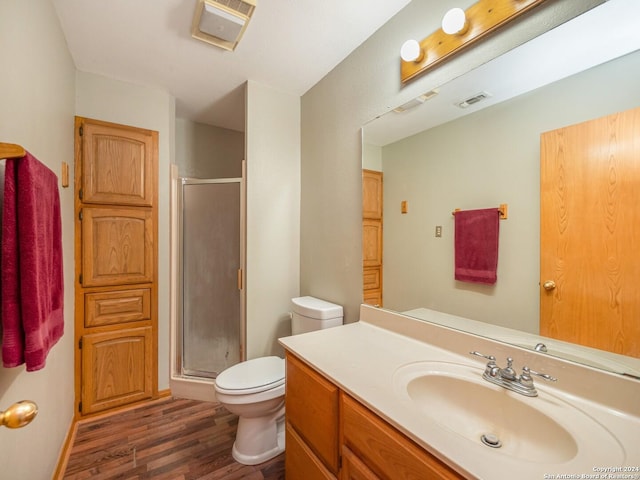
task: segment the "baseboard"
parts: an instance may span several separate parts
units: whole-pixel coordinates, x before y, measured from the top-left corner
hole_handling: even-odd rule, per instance
[[[65,473],[68,462],[70,451],[75,439],[77,428],[77,420],[73,419],[70,426],[65,439],[62,450],[61,450],[56,467],[52,480],[62,480]]]

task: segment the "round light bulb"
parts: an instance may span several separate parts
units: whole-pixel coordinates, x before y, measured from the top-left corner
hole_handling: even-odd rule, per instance
[[[453,8],[446,13],[443,18],[442,23],[442,29],[445,33],[453,35],[454,34],[462,34],[466,32],[468,25],[466,18],[465,12],[460,8]]]
[[[420,61],[423,55],[420,45],[417,40],[408,40],[402,45],[400,54],[402,59],[406,62],[415,62]]]

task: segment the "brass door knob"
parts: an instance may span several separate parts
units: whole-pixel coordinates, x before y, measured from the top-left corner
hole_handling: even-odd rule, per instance
[[[37,406],[34,402],[23,400],[11,405],[8,409],[3,412],[0,412],[0,426],[5,426],[9,428],[20,428],[27,425],[34,419],[38,412]]]
[[[543,283],[543,288],[548,291],[552,290],[556,288],[556,283],[552,280],[548,280]]]

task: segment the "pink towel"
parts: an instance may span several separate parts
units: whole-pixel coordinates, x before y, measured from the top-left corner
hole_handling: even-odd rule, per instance
[[[495,208],[477,210],[459,211],[455,212],[455,280],[487,284],[495,284],[497,279],[498,244],[499,232],[499,210]]]
[[[6,160],[2,228],[2,277],[1,309],[2,317],[2,357],[4,367],[15,367],[25,363],[28,372],[44,368],[48,353],[62,335],[64,325],[63,304],[62,238],[59,195],[56,175],[27,152],[24,158]]]

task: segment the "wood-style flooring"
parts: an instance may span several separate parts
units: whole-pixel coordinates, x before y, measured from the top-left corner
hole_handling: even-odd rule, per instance
[[[88,421],[79,421],[63,477],[66,480],[79,480],[83,479],[104,480],[166,479],[171,480],[209,480],[224,479],[269,480],[284,479],[284,454],[262,464],[254,466],[241,465],[232,459],[231,450],[237,426],[237,417],[231,414],[218,404],[180,399],[169,398],[149,403],[137,408]]]

